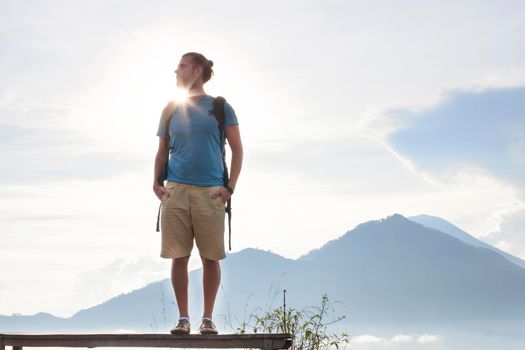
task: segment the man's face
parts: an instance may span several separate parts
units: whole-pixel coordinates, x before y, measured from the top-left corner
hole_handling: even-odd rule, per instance
[[[192,88],[196,81],[199,77],[201,73],[200,67],[194,67],[192,63],[192,59],[189,55],[185,57],[182,57],[179,63],[178,67],[175,71],[177,80],[177,86],[181,88],[188,89]]]

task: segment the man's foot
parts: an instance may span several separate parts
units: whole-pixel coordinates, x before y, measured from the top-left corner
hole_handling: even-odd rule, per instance
[[[190,333],[191,327],[190,322],[186,319],[180,319],[178,322],[178,323],[174,328],[170,330],[171,334],[181,335],[188,334]]]
[[[218,331],[213,321],[209,319],[203,319],[201,324],[199,328],[199,332],[202,334],[218,334]]]

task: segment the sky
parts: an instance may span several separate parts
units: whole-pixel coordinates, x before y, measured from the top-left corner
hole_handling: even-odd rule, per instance
[[[442,217],[478,238],[525,260],[525,2],[508,0],[346,1],[201,1],[1,1],[0,10],[0,314],[49,312],[62,317],[169,276],[169,262],[160,258],[160,235],[154,231],[158,202],[152,190],[154,158],[158,141],[156,132],[162,108],[175,95],[175,69],[182,53],[200,51],[214,62],[215,75],[205,87],[208,94],[225,96],[238,115],[245,153],[243,169],[233,200],[232,253],[249,247],[267,250],[294,259],[365,222],[398,213],[407,216],[425,214]],[[200,266],[195,251],[190,266]]]

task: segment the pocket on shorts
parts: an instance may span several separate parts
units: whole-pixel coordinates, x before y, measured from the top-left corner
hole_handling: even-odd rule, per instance
[[[167,182],[166,186],[165,184],[165,189],[167,190],[170,195],[168,196],[164,194],[161,198],[161,203],[164,204],[173,196],[173,193],[175,189],[175,184],[171,182]]]
[[[209,199],[210,208],[208,209],[220,209],[224,208],[225,204],[221,196],[215,195],[215,193],[223,186],[214,186],[207,191],[208,193],[207,195]],[[203,210],[207,205],[203,203]]]
[[[223,197],[218,196],[216,197],[217,205],[220,208],[224,208],[224,207],[226,203],[222,198]]]

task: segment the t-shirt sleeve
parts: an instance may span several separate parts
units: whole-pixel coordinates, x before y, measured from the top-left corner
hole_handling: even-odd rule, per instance
[[[228,102],[226,102],[225,105],[224,109],[225,115],[225,126],[237,125],[239,124],[238,121],[236,114],[234,110]]]

